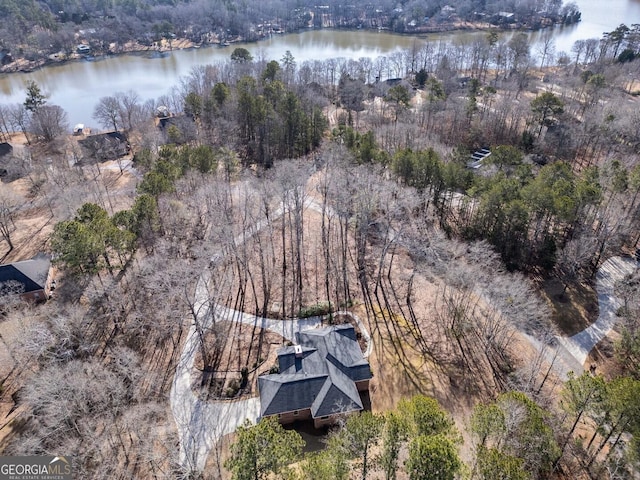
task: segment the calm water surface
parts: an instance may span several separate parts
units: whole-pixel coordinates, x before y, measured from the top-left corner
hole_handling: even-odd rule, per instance
[[[112,57],[92,62],[82,61],[47,67],[27,74],[19,73],[0,76],[0,103],[15,103],[24,101],[24,85],[29,80],[35,80],[49,96],[49,102],[60,105],[67,111],[71,123],[95,124],[91,117],[93,109],[99,98],[120,91],[135,90],[143,100],[156,98],[163,95],[195,66],[228,59],[232,50],[238,45],[223,48],[213,47],[189,50],[175,51],[162,58],[149,58],[139,55],[127,55]],[[373,58],[405,49],[425,40],[409,36],[394,35],[387,32],[314,30],[298,34],[279,35],[264,41],[245,45],[256,58],[274,59],[279,60],[287,50],[291,51],[299,65],[306,60],[322,60],[339,57],[356,59],[363,57]],[[531,39],[534,44],[552,35],[557,51],[569,52],[575,40],[601,37],[603,32],[612,30],[622,23],[640,23],[640,0],[577,0],[577,4],[582,12],[582,22],[574,26],[550,29],[531,33]],[[459,42],[469,41],[483,32],[429,35],[426,41],[439,41],[443,39]]]

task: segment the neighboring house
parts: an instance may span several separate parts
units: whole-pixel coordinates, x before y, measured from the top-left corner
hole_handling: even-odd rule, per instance
[[[158,119],[158,127],[163,133],[166,143],[184,144],[193,141],[197,138],[197,133],[196,124],[193,118],[187,115],[177,115],[175,116],[163,117]]]
[[[168,107],[163,105],[156,107],[156,117],[163,118],[168,117],[170,116],[170,112]]]
[[[474,152],[471,156],[469,161],[466,163],[467,168],[474,169],[478,169],[482,167],[485,159],[491,156],[491,152],[488,148],[484,148]]]
[[[101,134],[91,135],[84,138],[78,142],[85,150],[89,157],[101,160],[112,160],[127,155],[131,149],[126,135],[120,132],[110,132]]]
[[[353,325],[341,325],[300,332],[296,334],[298,344],[282,348],[278,352],[279,373],[258,377],[258,386],[261,403],[261,417],[277,415],[280,423],[287,424],[297,420],[312,419],[316,428],[332,424],[339,415],[362,410],[363,404],[359,392],[368,390],[372,375],[369,364],[363,356]]]
[[[83,55],[88,54],[91,52],[91,48],[89,45],[83,44],[79,44],[76,48],[77,53]]]
[[[1,143],[0,144],[0,157],[11,154],[13,150],[13,148],[9,143],[3,142]]]
[[[0,65],[4,66],[9,64],[13,62],[13,58],[11,54],[7,51],[0,51]]]
[[[0,265],[0,295],[13,292],[18,293],[25,299],[37,301],[45,301],[49,298],[49,294],[51,289],[51,265],[50,258],[44,254],[39,254],[29,260],[21,261],[4,265]]]

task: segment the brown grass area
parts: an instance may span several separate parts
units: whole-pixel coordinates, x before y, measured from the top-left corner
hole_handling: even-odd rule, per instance
[[[13,250],[9,252],[7,242],[0,242],[0,258],[8,254],[2,263],[10,263],[31,258],[39,252],[48,251],[48,242],[55,223],[67,218],[54,218],[51,210],[43,198],[33,196],[31,179],[22,178],[9,183],[3,183],[2,188],[14,195],[20,205],[14,219],[15,228],[11,235],[11,239],[14,246]],[[132,174],[126,171],[121,174],[116,161],[111,161],[92,166],[86,167],[88,180],[82,188],[89,190],[86,195],[77,195],[78,207],[85,202],[102,203],[111,214],[130,207],[133,203],[135,196],[135,188],[137,180]]]
[[[16,408],[13,395],[20,386],[14,383],[14,377],[11,376],[11,372],[19,366],[14,359],[12,349],[18,342],[28,329],[33,318],[29,316],[22,316],[5,320],[0,317],[0,435],[0,453],[3,449],[3,444],[11,438],[13,431],[12,426],[12,422],[24,412],[24,408]]]
[[[207,393],[213,398],[235,398],[239,395],[257,395],[257,376],[268,373],[271,367],[277,364],[277,350],[283,346],[286,341],[281,335],[245,324],[237,322],[220,322],[215,330],[209,330],[205,336],[205,344],[211,346],[220,345],[218,361],[214,371],[209,369],[205,371],[201,351],[197,352],[194,365],[198,371],[194,389],[204,394],[202,385],[209,385]],[[235,382],[240,386],[241,371],[246,364],[248,371],[248,382],[237,393],[231,384]],[[234,391],[233,395],[226,394],[229,388]]]
[[[607,379],[611,379],[616,378],[625,374],[619,362],[615,359],[614,354],[615,343],[620,339],[620,335],[613,330],[591,350],[585,362],[585,366],[596,365],[596,374],[601,374]]]
[[[543,281],[540,286],[540,292],[552,310],[552,320],[562,334],[569,336],[576,334],[589,326],[597,319],[598,311],[597,295],[593,286],[580,282],[571,283],[565,290],[562,282],[554,276]]]
[[[379,312],[376,318],[367,317],[362,307],[358,313],[364,318],[367,318],[374,345],[372,353],[369,359],[374,376],[371,382],[371,398],[373,412],[383,412],[395,408],[400,399],[420,394],[443,398],[449,396],[446,392],[450,387],[448,380],[441,369],[430,359],[424,356],[417,344],[411,331],[412,327],[401,315],[391,315],[387,312]],[[425,327],[432,317],[429,312],[433,310],[433,300],[437,294],[437,286],[423,279],[416,279],[416,288],[421,298],[416,299],[423,307]]]
[[[22,203],[22,207],[14,220],[15,228],[11,235],[11,240],[14,246],[13,250],[9,252],[7,243],[3,242],[0,246],[0,258],[7,254],[3,264],[31,258],[40,251],[45,251],[49,236],[53,229],[53,223],[49,212],[46,207],[39,205],[29,197],[29,180],[21,179],[5,185]]]

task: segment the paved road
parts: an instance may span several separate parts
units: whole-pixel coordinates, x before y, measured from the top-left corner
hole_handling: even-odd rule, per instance
[[[598,297],[599,313],[597,321],[586,329],[570,337],[558,337],[558,341],[566,348],[581,365],[585,362],[589,353],[612,329],[617,319],[616,312],[622,305],[622,301],[616,297],[614,292],[615,284],[638,268],[638,262],[628,257],[612,257],[603,263],[596,275],[596,289]]]
[[[619,257],[615,256],[605,261],[598,271],[596,277],[596,290],[598,298],[599,312],[598,319],[589,327],[571,337],[555,336],[556,344],[552,346],[543,344],[538,340],[526,334],[523,335],[535,349],[540,352],[548,363],[553,365],[554,370],[562,380],[567,380],[570,370],[579,376],[584,370],[584,364],[590,352],[613,328],[617,319],[615,313],[622,304],[621,300],[615,296],[615,285],[626,276],[634,272],[638,267],[638,262],[628,257]]]
[[[578,375],[584,371],[584,364],[590,352],[612,329],[617,319],[615,313],[622,304],[621,300],[614,295],[615,284],[638,268],[638,263],[633,259],[626,257],[612,257],[603,263],[596,275],[596,291],[598,296],[599,314],[598,319],[589,327],[571,337],[555,336],[556,345],[552,346],[544,345],[536,339],[528,335],[524,335],[535,349],[543,353],[545,360],[553,365],[556,372],[562,380],[566,380],[570,370]]]

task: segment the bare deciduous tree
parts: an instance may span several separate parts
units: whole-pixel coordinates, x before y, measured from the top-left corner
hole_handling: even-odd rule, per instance
[[[0,193],[0,238],[7,242],[9,248],[5,255],[1,258],[5,258],[13,250],[14,246],[12,240],[12,235],[16,228],[15,221],[16,212],[22,203],[17,196],[9,191],[2,190]]]
[[[59,105],[43,105],[33,112],[31,116],[29,129],[36,137],[41,139],[46,142],[50,142],[61,136],[65,133],[69,131],[68,115]]]

